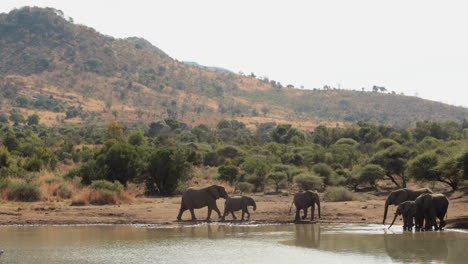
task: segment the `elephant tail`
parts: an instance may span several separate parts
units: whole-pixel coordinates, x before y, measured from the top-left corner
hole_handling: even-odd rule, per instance
[[[289,211],[288,215],[289,214],[290,215],[291,214],[292,206],[294,202],[294,200],[291,204]]]

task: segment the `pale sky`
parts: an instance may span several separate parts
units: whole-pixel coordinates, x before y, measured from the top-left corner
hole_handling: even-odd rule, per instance
[[[211,0],[172,0],[162,1],[82,0],[78,1],[58,0],[0,0],[0,13],[27,5],[60,9],[77,23],[91,27],[104,34],[119,38],[134,36],[145,38],[173,58],[183,61],[194,61],[207,66],[218,66],[237,72],[252,73],[298,87],[302,85],[307,89],[320,88],[326,84],[337,87],[360,90],[363,86],[369,91],[373,85],[384,86],[388,90],[460,106],[468,107],[468,7],[468,1],[394,0],[390,1],[376,0],[336,0],[310,1],[239,0],[233,1]]]

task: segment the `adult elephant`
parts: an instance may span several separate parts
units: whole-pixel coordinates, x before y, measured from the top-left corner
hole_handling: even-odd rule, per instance
[[[391,224],[388,228],[390,228],[394,223],[398,215],[403,215],[403,224],[404,222],[403,229],[406,230],[411,230],[413,226],[413,218],[414,218],[416,214],[416,210],[415,201],[406,201],[404,202],[399,204],[395,213],[394,219],[393,220]]]
[[[405,188],[403,189],[399,189],[391,192],[387,198],[385,203],[385,207],[383,221],[384,226],[387,215],[389,205],[398,205],[403,202],[408,201],[413,201],[420,195],[424,193],[432,193],[431,189],[426,188],[416,189],[409,189]]]
[[[441,194],[422,194],[415,200],[416,210],[416,229],[419,230],[423,228],[423,223],[425,219],[426,223],[424,229],[427,230],[432,230],[432,226],[434,226],[436,230],[442,229],[445,225],[444,217],[446,216],[447,211],[449,204],[449,200],[445,195]],[[439,218],[439,225],[437,225],[436,217]]]
[[[225,218],[230,212],[232,214],[233,218],[233,219],[237,219],[235,215],[234,216],[234,211],[237,211],[242,210],[242,215],[241,219],[243,222],[244,218],[244,216],[245,212],[248,216],[248,219],[250,219],[250,214],[248,210],[248,206],[253,206],[253,209],[255,212],[256,208],[256,204],[253,198],[247,196],[243,196],[241,197],[229,197],[225,202],[225,208],[224,213],[222,218],[223,222]]]
[[[295,195],[293,201],[294,204],[296,208],[296,212],[295,221],[298,222],[300,221],[300,210],[304,210],[304,216],[301,218],[304,219],[307,217],[307,211],[310,206],[311,208],[311,221],[315,220],[314,219],[315,204],[317,204],[318,210],[318,214],[319,218],[321,217],[320,212],[320,201],[318,193],[309,190],[307,191],[300,192],[296,194]],[[291,207],[290,209],[289,213],[290,211],[291,213]],[[291,206],[292,208],[292,203]]]
[[[215,210],[218,214],[220,218],[222,217],[220,212],[216,204],[216,200],[221,197],[227,200],[228,196],[226,192],[224,187],[219,185],[213,185],[203,188],[190,188],[183,193],[182,197],[180,210],[176,220],[181,221],[182,214],[187,210],[190,210],[192,220],[196,220],[194,209],[198,209],[203,207],[208,206],[208,213],[207,220],[210,220],[212,210]]]

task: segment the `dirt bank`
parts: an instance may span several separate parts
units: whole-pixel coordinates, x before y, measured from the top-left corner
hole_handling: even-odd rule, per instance
[[[0,204],[0,225],[27,224],[96,224],[100,223],[111,224],[132,224],[139,223],[143,224],[184,225],[191,223],[189,210],[184,213],[182,222],[177,222],[176,218],[180,204],[180,197],[173,197],[169,198],[143,198],[137,199],[131,204],[96,206],[70,206],[70,201],[59,202],[13,203],[9,202]],[[317,222],[328,223],[370,223],[381,224],[384,210],[384,197],[375,197],[377,198],[365,201],[331,202],[321,202],[321,217]],[[256,194],[251,196],[257,201],[257,211],[251,213],[251,221],[285,223],[294,221],[294,206],[290,215],[289,210],[293,196]],[[468,228],[468,196],[450,198],[447,224],[447,228]],[[201,220],[206,218],[207,208],[195,210],[196,217]],[[386,223],[390,223],[393,218],[396,207],[392,206],[389,211]],[[221,211],[224,209],[224,200],[220,199],[217,204]],[[217,215],[213,212],[212,221],[219,221]],[[233,218],[229,215],[225,220],[229,221]],[[395,224],[401,224],[400,216]],[[237,212],[239,219],[242,212]]]

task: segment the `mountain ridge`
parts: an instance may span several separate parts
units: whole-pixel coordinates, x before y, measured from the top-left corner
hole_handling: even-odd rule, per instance
[[[236,119],[252,126],[265,122],[288,123],[304,129],[312,129],[318,125],[341,126],[360,120],[400,126],[410,126],[419,120],[444,121],[468,119],[468,109],[408,96],[375,92],[340,90],[331,88],[310,90],[295,89],[291,84],[285,87],[277,81],[266,79],[257,79],[254,75],[245,76],[228,72],[217,72],[173,60],[170,56],[144,39],[136,37],[117,39],[104,35],[89,27],[74,24],[65,18],[61,11],[51,8],[24,7],[0,15],[0,95],[2,99],[1,113],[7,114],[17,108],[22,114],[40,113],[42,123],[53,125],[64,123],[103,123],[113,119],[125,122],[148,122],[168,117],[178,119],[190,125],[204,124],[214,124],[223,119]]]

